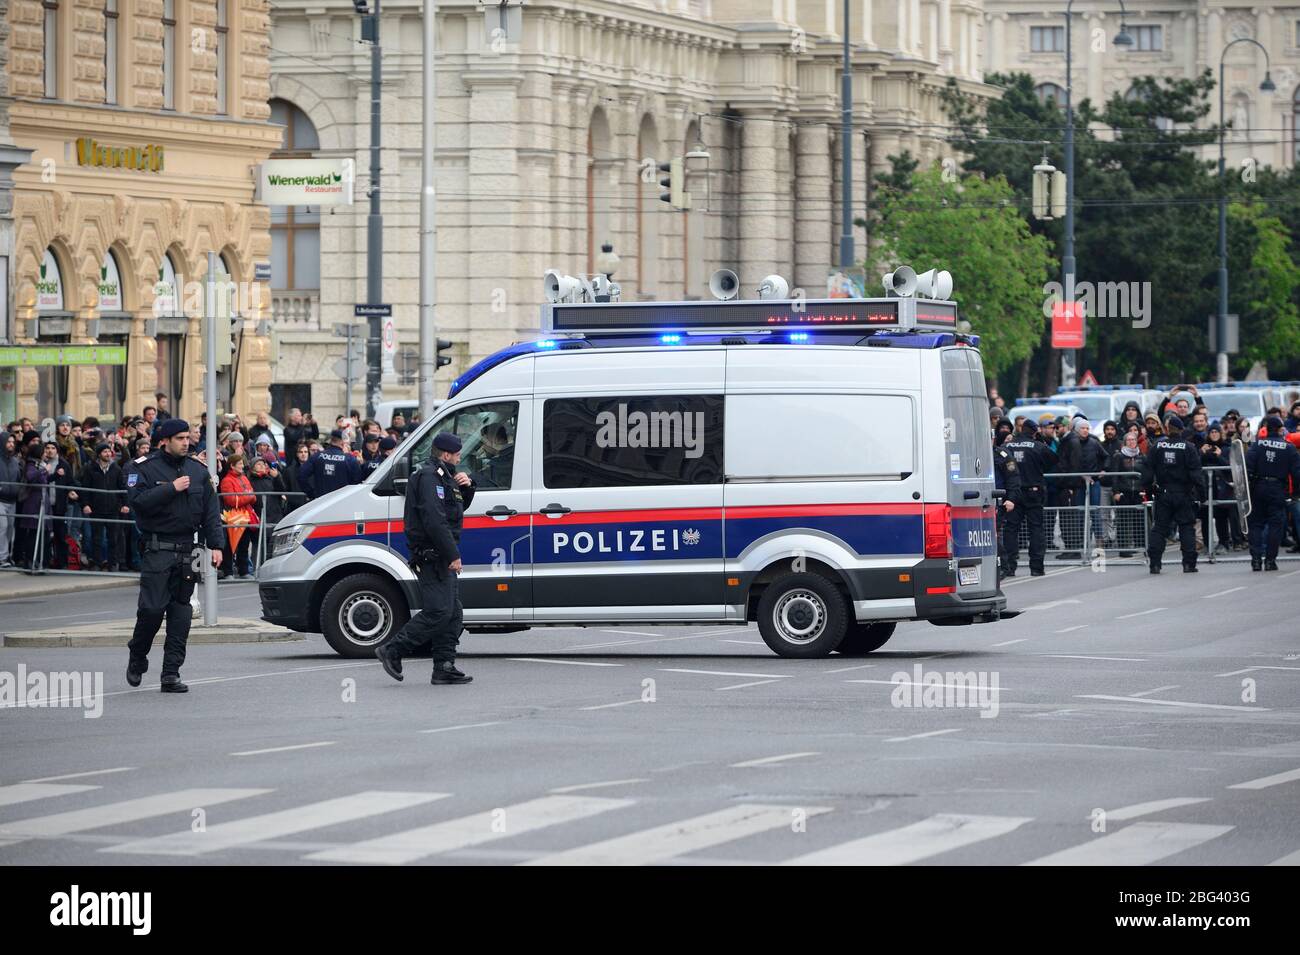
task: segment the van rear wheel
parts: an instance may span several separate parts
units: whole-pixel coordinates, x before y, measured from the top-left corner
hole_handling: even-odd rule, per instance
[[[848,604],[843,594],[832,582],[816,574],[800,573],[782,577],[768,585],[758,603],[757,616],[760,633],[767,645],[780,656],[792,658],[814,658],[828,656],[844,638],[848,619]]]
[[[340,655],[350,658],[373,658],[375,648],[393,636],[409,620],[409,612],[397,586],[387,578],[372,574],[356,574],[341,579],[329,588],[321,605],[321,624],[326,641]]]
[[[837,649],[840,654],[847,656],[860,656],[868,654],[880,648],[892,637],[896,628],[896,622],[853,623],[849,626],[843,640]]]

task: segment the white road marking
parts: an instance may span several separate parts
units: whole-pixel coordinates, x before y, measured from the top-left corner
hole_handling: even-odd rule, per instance
[[[1295,570],[1282,575],[1277,579],[1283,579],[1300,574],[1300,570]]]
[[[600,632],[624,635],[628,635],[646,637],[658,637],[662,635],[657,633],[638,631],[632,631],[617,629],[602,629]]]
[[[1206,797],[1178,797],[1141,803],[1105,811],[1107,821],[1122,821],[1132,819],[1144,815],[1160,812],[1168,809],[1211,801]]]
[[[623,640],[621,641],[615,641],[566,647],[560,648],[560,652],[565,652],[589,649],[604,648],[644,643],[645,641],[635,640]]]
[[[606,704],[580,707],[579,709],[585,711],[599,710],[607,708],[612,708],[635,704],[643,702],[639,697],[635,699]]]
[[[1136,698],[1146,697],[1152,694],[1170,690],[1180,689],[1180,685],[1166,685],[1151,689],[1130,694],[1131,697]]]
[[[713,847],[766,831],[790,828],[797,807],[779,805],[741,804],[735,806],[530,860],[523,865],[644,865],[662,862],[684,854]],[[808,817],[831,811],[828,807],[798,807]]]
[[[1105,695],[1079,695],[1074,698],[1135,703],[1147,705],[1160,705],[1180,707],[1260,712],[1268,712],[1268,708],[1255,706],[1216,704],[1185,701],[1178,701],[1154,699],[1134,699],[1130,697]]]
[[[1262,665],[1260,666],[1253,666],[1225,673],[1215,675],[1221,677],[1233,676],[1255,671],[1262,670],[1300,671],[1300,667],[1291,667]]]
[[[666,672],[690,674],[715,675],[770,679],[788,678],[794,675],[788,674],[756,673],[749,672],[721,671],[697,669],[673,668],[661,668],[658,672]]]
[[[119,767],[108,769],[75,773],[25,780],[24,782],[35,783],[53,782],[77,778],[82,778],[91,776],[116,773],[135,770],[137,767]]]
[[[1163,607],[1157,607],[1118,616],[1113,619],[1119,620],[1123,620],[1164,611],[1168,609]]]
[[[765,645],[763,641],[759,640],[748,640],[724,639],[719,642],[743,645]]]
[[[92,785],[76,785],[29,782],[4,786],[0,786],[0,806],[4,806],[46,798],[99,789],[100,787]]]
[[[1048,572],[1042,577],[1032,577],[1018,578],[1004,581],[1001,585],[1002,587],[1019,585],[1028,583],[1038,580],[1044,580],[1082,570],[1091,565],[1078,565]]]
[[[1233,826],[1146,822],[1133,824],[1120,830],[1074,847],[1056,852],[1025,863],[1032,866],[1053,865],[1089,865],[1122,866],[1145,865],[1179,853],[1231,831]]]
[[[715,688],[716,691],[721,691],[738,689],[763,685],[778,682],[775,678],[729,685]]]
[[[1082,655],[1052,654],[1040,654],[1045,656],[1057,658],[1121,662],[1147,662],[1142,658],[1123,658],[1102,656]]]
[[[97,828],[136,821],[177,812],[188,812],[194,809],[273,792],[268,789],[195,788],[176,791],[88,808],[21,820],[0,825],[0,846],[24,839],[55,837]]]
[[[1238,591],[1245,590],[1245,585],[1202,596],[1202,599],[1209,599],[1227,595]]]
[[[831,674],[852,671],[867,668],[874,668],[877,664],[862,664],[853,666],[837,668],[823,671],[824,673]]]
[[[1059,634],[1068,633],[1087,628],[1090,625],[1076,625],[1060,630],[1054,631],[1054,633]]]
[[[910,681],[903,682],[892,680],[854,679],[843,681],[847,683],[892,685],[909,687],[914,686],[965,689],[973,694],[977,688],[973,685],[934,683],[927,682],[917,683]],[[1007,690],[1007,687],[1001,686],[996,688],[998,692]]]
[[[730,764],[730,768],[746,768],[772,764],[789,760],[810,757],[820,755],[820,752],[799,752],[760,758]]]
[[[461,730],[464,729],[484,727],[498,725],[503,721],[495,721],[491,722],[486,722],[470,724],[461,724],[422,730],[418,732],[427,734]]]
[[[557,659],[537,658],[506,658],[514,662],[526,662],[571,665],[598,667],[620,667],[625,664],[616,663],[585,661],[578,661]]]
[[[248,751],[233,752],[227,755],[237,757],[241,757],[273,753],[285,752],[295,750],[323,747],[331,745],[335,745],[337,741],[323,741],[309,743],[292,745]]]
[[[1024,608],[1027,611],[1036,611],[1047,610],[1070,604],[1078,604],[1082,602],[1078,599],[1070,598],[1042,603]]]
[[[40,621],[50,621],[81,618],[96,616],[112,616],[119,613],[118,611],[109,610],[103,611],[53,616],[41,616]]]
[[[1242,783],[1230,785],[1226,788],[1233,789],[1260,790],[1300,779],[1300,769],[1296,769]]]
[[[917,739],[933,737],[962,731],[962,728],[950,728],[922,733],[901,737],[888,738],[884,742],[899,742]]]
[[[634,804],[635,800],[577,796],[552,795],[525,802],[368,840],[334,849],[313,853],[304,857],[309,860],[371,864],[404,864],[430,856],[458,850],[556,825],[575,821]]]
[[[100,850],[113,853],[194,856],[280,838],[298,833],[420,805],[447,797],[446,793],[366,791],[355,794],[209,826],[206,831],[194,832],[187,829],[164,836],[139,840]]]
[[[916,823],[847,842],[788,860],[782,865],[903,865],[1009,833],[1032,819],[1028,817],[1007,817],[953,814],[939,814]]]
[[[1005,641],[991,645],[992,648],[996,648],[1008,646],[1022,642],[1026,642],[1028,638],[1019,638],[1016,639]]]
[[[1300,866],[1300,849],[1267,864],[1273,866]]]
[[[648,782],[647,778],[629,778],[625,779],[598,782],[553,788],[549,792],[555,794],[562,794],[597,788],[604,788],[616,786]]]

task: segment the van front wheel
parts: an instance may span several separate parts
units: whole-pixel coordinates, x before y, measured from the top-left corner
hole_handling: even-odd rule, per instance
[[[848,604],[842,592],[831,582],[816,574],[802,573],[785,576],[768,585],[758,604],[757,615],[760,634],[769,647],[780,656],[794,658],[814,658],[828,656],[844,639],[848,618]]]
[[[320,614],[323,633],[330,646],[342,656],[350,658],[371,658],[377,646],[397,633],[409,618],[409,611],[396,585],[387,578],[372,574],[356,574],[341,579],[329,588],[322,603]]]

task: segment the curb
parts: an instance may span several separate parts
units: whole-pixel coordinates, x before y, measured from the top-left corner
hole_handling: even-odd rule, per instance
[[[111,589],[138,585],[138,574],[128,577],[89,579],[72,577],[52,578],[47,576],[35,577],[25,575],[0,576],[0,603],[11,600],[28,599]]]
[[[130,640],[135,621],[120,621],[107,626],[95,625],[49,629],[20,634],[6,634],[0,645],[6,648],[53,648],[57,647],[100,648],[125,648]],[[221,621],[213,627],[196,626],[192,628],[188,640],[188,644],[237,644],[294,642],[307,640],[304,634],[254,620],[232,619]]]

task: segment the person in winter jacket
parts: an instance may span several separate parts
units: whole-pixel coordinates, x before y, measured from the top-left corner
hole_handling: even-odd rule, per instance
[[[117,571],[123,562],[124,553],[122,525],[103,522],[127,519],[130,513],[126,498],[126,483],[121,467],[114,459],[111,447],[105,442],[95,447],[95,463],[86,471],[83,479],[88,490],[82,508],[83,516],[95,519],[89,523],[90,531],[88,538],[92,544],[85,551],[88,567],[103,570]]]
[[[17,452],[17,440],[12,434],[5,434],[0,439],[0,568],[13,567],[12,553],[20,488],[23,478],[23,462]]]
[[[1121,414],[1118,424],[1118,429],[1121,435],[1127,428],[1129,424],[1135,423],[1141,426],[1143,416],[1138,402],[1134,400],[1130,400],[1126,404]]]
[[[1142,485],[1141,463],[1144,457],[1139,447],[1138,430],[1132,428],[1125,432],[1121,447],[1110,456],[1105,469],[1108,473],[1101,481],[1111,489],[1113,503],[1117,510],[1115,514],[1117,544],[1120,549],[1119,557],[1132,557],[1142,546],[1146,515],[1145,510],[1135,509],[1144,505]]]
[[[13,554],[16,566],[31,569],[36,558],[38,530],[43,524],[40,517],[46,506],[46,490],[50,472],[42,465],[43,449],[38,432],[29,432],[24,435],[24,450],[22,462],[22,481],[26,487],[20,489]]]
[[[221,506],[224,512],[234,511],[242,519],[247,528],[239,537],[237,546],[232,549],[229,542],[230,534],[228,530],[225,548],[227,556],[222,562],[222,570],[230,566],[239,578],[249,576],[249,548],[253,540],[256,526],[256,498],[250,481],[245,471],[245,460],[242,454],[232,454],[228,460],[228,471],[220,482]],[[228,576],[230,570],[221,576]]]

